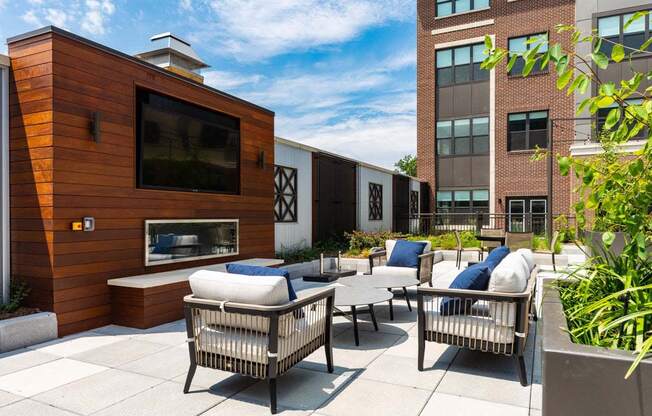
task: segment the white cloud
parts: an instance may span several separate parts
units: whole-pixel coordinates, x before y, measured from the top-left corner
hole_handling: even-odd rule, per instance
[[[63,11],[58,9],[48,8],[45,12],[45,20],[53,25],[58,27],[65,28],[68,20],[69,20],[69,16]]]
[[[233,55],[238,60],[252,60],[270,57],[275,55],[348,41],[370,27],[380,25],[393,20],[409,20],[413,18],[413,0],[283,0],[266,2],[262,8],[260,0],[210,0],[209,4],[212,15],[197,38],[204,39],[207,44],[212,43],[216,52]]]
[[[192,0],[180,0],[179,4],[181,8],[182,9],[188,11],[192,10]]]
[[[6,7],[8,0],[0,0],[0,10],[4,9]]]
[[[84,15],[82,18],[81,28],[87,32],[96,35],[101,35],[105,34],[107,30],[106,25],[108,17],[112,15],[115,11],[115,7],[111,0],[85,0],[85,10]]]
[[[258,83],[263,77],[257,74],[251,75],[240,75],[233,72],[211,70],[203,73],[206,84],[218,89],[225,91],[228,91],[236,89],[240,87],[247,86]]]
[[[39,27],[43,25],[40,19],[36,14],[37,13],[33,10],[28,10],[26,13],[21,16],[21,19],[30,25]]]

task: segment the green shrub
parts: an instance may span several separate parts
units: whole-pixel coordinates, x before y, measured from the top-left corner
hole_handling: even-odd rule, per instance
[[[372,232],[354,231],[350,233],[345,233],[345,237],[348,241],[348,251],[359,251],[368,250],[374,247],[384,247],[386,240],[401,238],[404,235],[398,233],[388,232]]]
[[[10,289],[10,299],[8,303],[4,304],[0,304],[0,312],[5,313],[12,313],[19,309],[29,294],[31,290],[25,282],[16,282],[12,281]]]

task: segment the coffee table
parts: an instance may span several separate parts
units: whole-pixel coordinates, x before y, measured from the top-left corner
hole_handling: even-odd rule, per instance
[[[407,276],[377,275],[363,275],[359,276],[355,276],[345,277],[338,280],[338,283],[348,286],[354,287],[371,288],[386,289],[390,293],[393,288],[403,288],[404,293],[408,308],[410,311],[412,310],[408,296],[406,287],[416,286],[420,284],[420,281],[415,278]],[[392,298],[389,299],[390,311],[390,320],[394,320],[393,311],[393,305]]]
[[[371,317],[375,330],[378,331],[378,326],[374,311],[374,304],[386,301],[391,301],[393,294],[385,290],[378,289],[367,287],[335,286],[335,294],[334,305],[342,315],[346,316],[346,312],[338,308],[343,307],[348,307],[350,308],[354,329],[354,338],[356,346],[359,346],[359,338],[357,316],[360,313],[369,313]],[[366,306],[367,310],[360,311],[356,309],[360,306]]]

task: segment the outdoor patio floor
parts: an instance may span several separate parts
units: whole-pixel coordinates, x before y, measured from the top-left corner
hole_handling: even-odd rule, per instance
[[[335,373],[326,372],[324,349],[320,349],[278,380],[279,413],[294,415],[324,415],[329,416],[362,415],[443,415],[524,416],[541,414],[540,342],[536,339],[536,325],[532,325],[526,357],[530,386],[522,387],[518,381],[514,359],[430,343],[426,350],[427,369],[423,372],[417,371],[416,311],[409,312],[403,298],[397,293],[395,303],[395,321],[390,322],[388,306],[380,305],[376,308],[381,330],[374,332],[371,322],[362,321],[359,348],[354,345],[352,324],[343,317],[334,317],[334,353]],[[178,321],[147,330],[138,330],[111,325],[29,348],[0,355],[0,415],[14,416],[127,415],[177,416],[186,415],[269,415],[267,385],[239,375],[199,368],[189,395],[182,392],[189,361],[184,321]]]

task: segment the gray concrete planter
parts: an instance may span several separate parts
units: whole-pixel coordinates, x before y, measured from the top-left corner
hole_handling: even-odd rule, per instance
[[[629,352],[582,345],[573,343],[567,333],[567,325],[557,289],[547,289],[543,302],[543,361],[542,365],[543,387],[543,416],[590,416],[603,415],[652,416],[652,360],[646,360],[641,363],[638,369],[629,379],[625,380],[624,376],[634,359],[634,355]],[[552,280],[546,280],[547,285],[551,284]]]
[[[4,320],[0,320],[0,352],[6,352],[25,347],[52,340],[58,338],[57,321],[56,314],[51,312],[41,312],[33,314]]]

